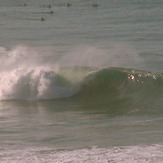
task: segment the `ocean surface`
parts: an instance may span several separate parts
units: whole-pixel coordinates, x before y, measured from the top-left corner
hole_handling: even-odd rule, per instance
[[[45,0],[0,0],[0,163],[122,163],[163,163],[163,0]]]

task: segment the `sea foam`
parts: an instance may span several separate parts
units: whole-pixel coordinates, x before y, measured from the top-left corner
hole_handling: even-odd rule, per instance
[[[42,163],[46,162],[51,163],[57,162],[56,163],[66,162],[77,163],[84,163],[82,162],[89,163],[119,163],[117,162],[124,163],[155,163],[162,163],[163,157],[163,149],[162,145],[152,145],[150,146],[125,146],[121,147],[101,148],[95,147],[79,149],[65,150],[55,150],[47,148],[39,149],[35,149],[27,150],[29,149],[4,152],[2,156],[1,154],[0,161],[3,163],[16,163],[14,162],[27,163],[31,162],[36,163]]]

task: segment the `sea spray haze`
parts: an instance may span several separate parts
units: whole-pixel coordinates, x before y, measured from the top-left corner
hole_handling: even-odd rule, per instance
[[[115,163],[134,163],[138,162],[143,163],[159,163],[163,162],[163,52],[163,28],[162,24],[163,4],[162,0],[109,0],[98,1],[76,0],[64,1],[56,0],[40,0],[36,1],[32,0],[21,1],[17,0],[1,0],[0,3],[0,162],[5,163],[9,163],[20,162],[25,163],[32,162],[36,163],[55,162],[66,162],[79,163],[83,162],[102,163],[108,162]]]
[[[55,65],[54,58],[50,55],[46,54],[42,55],[41,52],[25,47],[20,46],[10,51],[6,51],[6,49],[1,49],[1,56],[2,66],[0,84],[1,82],[1,100],[28,100],[49,99],[53,99],[57,98],[68,97],[73,94],[75,90],[69,82],[62,76],[58,73],[59,70],[57,65]],[[63,80],[63,82],[61,83],[58,82]]]

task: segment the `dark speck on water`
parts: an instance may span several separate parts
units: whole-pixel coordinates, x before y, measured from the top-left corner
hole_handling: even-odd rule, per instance
[[[99,4],[96,3],[92,4],[92,7],[98,7],[98,5]]]
[[[42,22],[46,20],[42,17],[41,20]]]
[[[72,6],[72,4],[68,3],[65,5],[68,7]]]

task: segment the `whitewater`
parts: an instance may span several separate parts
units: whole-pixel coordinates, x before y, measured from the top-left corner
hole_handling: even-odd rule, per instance
[[[163,162],[163,52],[163,29],[162,25],[163,3],[161,0],[150,0],[146,1],[140,0],[123,0],[99,1],[75,0],[65,1],[54,0],[40,1],[28,0],[22,1],[2,0],[0,3],[0,162],[5,163],[26,163],[30,162],[37,163],[50,163],[54,162],[63,163],[109,163],[159,163]]]

